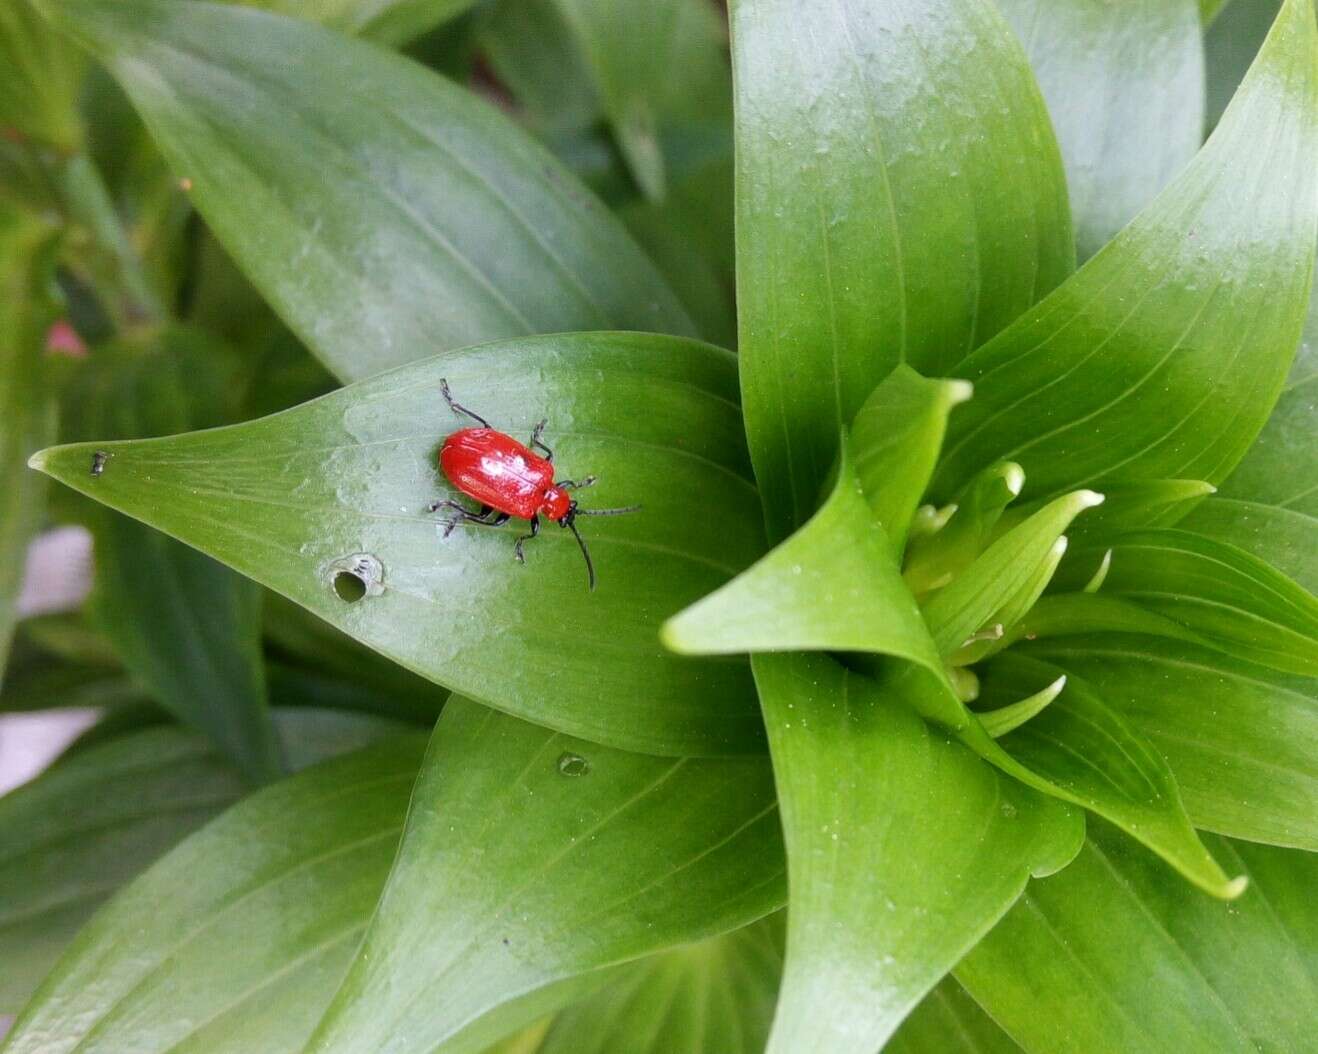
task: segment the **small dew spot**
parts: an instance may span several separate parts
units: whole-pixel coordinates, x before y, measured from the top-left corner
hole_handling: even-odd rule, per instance
[[[590,765],[586,758],[571,752],[565,752],[559,756],[557,764],[558,771],[562,775],[572,777],[586,775],[590,770]]]
[[[354,603],[366,597],[379,595],[384,592],[383,567],[377,557],[367,553],[356,553],[334,561],[329,565],[327,577],[336,595],[346,603]]]

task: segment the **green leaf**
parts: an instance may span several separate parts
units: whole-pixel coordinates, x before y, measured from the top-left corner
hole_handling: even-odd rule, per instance
[[[727,120],[731,113],[730,74],[725,50],[726,34],[723,21],[715,7],[704,0],[554,0],[592,74],[600,100],[630,170],[647,197],[658,201],[666,195],[667,173],[659,136],[667,124],[686,122],[717,122]]]
[[[1312,1045],[1312,1009],[1318,999],[1315,975],[1318,923],[1312,891],[1318,881],[1318,856],[1210,838],[1209,846],[1231,869],[1250,876],[1250,892],[1228,906],[1198,893],[1191,893],[1147,851],[1100,823],[1093,823],[1086,846],[1076,861],[1057,876],[1030,885],[1020,902],[957,968],[957,977],[989,1014],[1029,1051],[1120,1051],[1124,1054],[1163,1054],[1171,1050],[1215,1051],[1224,1054],[1303,1050]]]
[[[891,545],[872,514],[853,466],[849,443],[844,443],[835,486],[820,511],[802,528],[729,583],[665,623],[661,635],[667,646],[683,654],[715,654],[828,650],[893,655],[918,663],[940,678],[943,667],[913,598],[903,583]]]
[[[342,380],[356,379],[443,349],[527,333],[587,329],[692,330],[684,310],[625,231],[570,174],[491,106],[400,56],[304,22],[224,6],[163,0],[44,0],[109,68],[132,98],[177,174],[191,181],[194,203],[230,253],[296,333]],[[325,91],[325,84],[352,85],[352,91]]]
[[[905,1021],[884,1049],[884,1054],[1020,1054],[1020,1049],[950,975],[931,991]]]
[[[1160,0],[1115,6],[1102,0],[997,0],[998,6],[1023,43],[1048,106],[1065,165],[1079,258],[1083,261],[1099,250],[1189,162],[1203,141],[1205,79],[1198,0]]]
[[[1290,677],[1189,642],[1131,634],[1110,633],[1054,638],[1026,646],[1028,653],[1044,658],[1094,685],[1105,701],[1151,742],[1170,764],[1190,818],[1198,828],[1262,842],[1318,850],[1318,692],[1312,679]]]
[[[1318,421],[1318,373],[1308,373],[1287,387],[1254,446],[1221,488],[1218,496],[1199,505],[1180,526],[1242,548],[1278,568],[1311,592],[1318,592],[1318,459],[1313,452],[1313,440]],[[1311,300],[1310,321],[1318,317],[1318,297]],[[1297,359],[1296,367],[1302,369],[1307,364]]]
[[[228,428],[158,440],[98,445],[111,455],[101,478],[88,476],[89,446],[60,447],[40,454],[34,463],[65,483],[180,538],[299,603],[343,631],[425,677],[521,717],[626,749],[673,754],[740,753],[762,749],[760,718],[744,661],[697,662],[667,654],[656,639],[661,619],[715,588],[762,551],[761,521],[741,438],[732,355],[691,341],[637,334],[580,334],[524,339],[449,353],[352,386],[283,414]],[[586,508],[643,504],[637,515],[582,521],[599,573],[599,590],[589,593],[580,553],[570,534],[550,526],[526,551],[526,567],[514,561],[513,542],[520,529],[463,528],[444,538],[444,517],[426,512],[431,501],[459,496],[445,486],[435,460],[442,439],[464,423],[443,404],[440,379],[447,378],[455,397],[510,433],[526,436],[542,416],[564,477],[600,476],[599,486],[581,495]],[[356,602],[339,597],[335,582],[366,590]]]
[[[0,1012],[15,1012],[100,903],[194,830],[238,799],[246,787],[241,773],[198,734],[175,727],[159,726],[141,729],[71,751],[37,779],[0,799],[0,955],[6,966],[0,973]],[[400,727],[390,721],[298,708],[278,712],[278,726],[295,769],[360,746]],[[187,886],[168,889],[159,904],[139,906],[151,913],[172,906],[174,924],[196,924],[198,917],[174,904],[183,891],[218,868],[235,876],[238,863],[234,858],[209,860],[205,876],[174,868],[172,875]],[[67,989],[54,1002],[71,996],[84,1011],[98,1001],[90,994]],[[125,928],[129,945],[119,950],[125,959],[144,948]],[[124,1049],[143,1049],[125,1040]],[[79,942],[84,955],[89,941]]]
[[[513,96],[519,118],[537,133],[550,138],[585,133],[602,118],[602,108],[594,82],[555,0],[496,0],[483,15],[478,30],[479,47],[499,81]]]
[[[1026,471],[1025,497],[1042,499],[1079,486],[1145,479],[1189,479],[1220,483],[1253,442],[1279,393],[1304,320],[1318,225],[1318,40],[1311,0],[1289,0],[1226,118],[1186,171],[1080,272],[1001,335],[955,368],[976,387],[976,398],[954,418],[933,494],[948,497],[985,466],[1004,457],[1019,461]]]
[[[1187,628],[1202,640],[1235,657],[1296,674],[1318,676],[1318,599],[1263,561],[1234,546],[1182,530],[1153,530],[1120,535],[1113,547],[1110,568],[1101,587],[1105,593],[1130,600]],[[1092,551],[1077,556],[1092,563],[1099,555]]]
[[[1200,842],[1185,811],[1174,776],[1164,757],[1111,707],[1095,687],[1073,674],[1066,674],[1065,689],[1046,709],[1000,740],[1004,748],[1028,768],[1069,791],[1079,801],[1152,849],[1190,880],[1212,895],[1230,899],[1244,891],[1244,879],[1230,880]],[[981,703],[1010,702],[1057,680],[1063,668],[1008,651],[981,672]]]
[[[89,611],[127,669],[147,688],[152,697],[182,720],[206,732],[256,783],[273,777],[281,768],[276,739],[269,717],[261,649],[261,592],[256,585],[202,554],[99,505],[87,505],[95,546],[95,585]],[[152,336],[143,348],[125,343],[100,349],[70,400],[71,430],[77,438],[109,435],[135,437],[213,425],[229,417],[224,406],[232,380],[232,358],[227,349],[200,331],[168,328]],[[115,474],[114,453],[99,447],[83,453],[78,473],[94,497],[102,480]]]
[[[750,443],[774,541],[808,518],[837,452],[837,436],[882,379],[903,360],[924,374],[941,375],[976,345],[994,335],[1069,273],[1073,258],[1064,176],[1041,97],[1021,49],[987,0],[925,0],[909,8],[853,0],[739,0],[731,6],[737,107],[737,275],[743,391]]]
[[[82,145],[83,131],[77,110],[78,96],[84,65],[71,47],[46,25],[30,0],[8,0],[0,11],[0,129],[35,139],[63,153],[72,153]]]
[[[895,552],[903,553],[910,525],[934,471],[951,410],[972,396],[971,386],[959,381],[926,379],[902,363],[879,384],[858,411],[850,429],[859,482],[877,521],[881,524]]]
[[[763,921],[728,934],[653,956],[594,996],[563,1011],[553,1021],[541,1042],[526,1049],[531,1054],[762,1054],[773,1014],[782,965],[782,912]]]
[[[1207,27],[1227,4],[1230,0],[1198,0],[1199,9],[1203,25]]]
[[[824,656],[757,656],[752,662],[766,715],[787,845],[790,892],[786,969],[768,1054],[817,1049],[836,1054],[876,1051],[917,1003],[1018,897],[1030,875],[1049,874],[1069,862],[1083,839],[1082,814],[997,772],[960,744],[927,727],[904,702]]]
[[[0,205],[0,678],[3,677],[15,623],[28,542],[40,525],[44,512],[45,486],[23,466],[27,456],[55,437],[55,407],[46,390],[41,351],[45,325],[52,319],[37,284],[41,269],[38,258],[49,231],[44,225],[18,216]]]
[[[473,0],[226,0],[229,2],[314,21],[345,33],[356,34],[392,45],[400,45],[447,20],[454,18],[472,5]]]
[[[400,853],[355,962],[309,1045],[308,1051],[474,1050],[544,1014],[543,1003],[528,1012],[518,998],[643,955],[736,928],[769,913],[785,901],[780,834],[771,769],[762,759],[719,760],[661,759],[617,751],[576,740],[454,698],[439,721],[416,787]]]
[[[736,345],[733,172],[731,158],[710,163],[673,182],[663,203],[637,201],[620,214],[633,235],[650,254],[699,327],[700,332],[712,342],[730,348]]]

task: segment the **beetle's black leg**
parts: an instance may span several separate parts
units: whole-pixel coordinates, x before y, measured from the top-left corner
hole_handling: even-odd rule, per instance
[[[443,537],[447,538],[456,527],[462,523],[469,523],[495,527],[500,526],[510,518],[508,514],[497,512],[489,505],[482,505],[478,513],[473,513],[454,500],[444,500],[431,503],[427,508],[429,512],[436,512],[444,508],[454,513],[454,517],[446,521]]]
[[[492,427],[484,418],[458,403],[453,399],[446,379],[442,378],[440,382],[441,392],[450,409],[455,413],[470,417],[486,428]]]
[[[530,439],[529,446],[533,449],[537,447],[544,451],[545,459],[552,462],[553,458],[553,451],[546,445],[542,441],[542,436],[547,424],[547,419],[542,419],[535,425]]]
[[[519,563],[525,563],[523,548],[524,542],[538,536],[540,525],[540,520],[538,515],[530,518],[530,530],[529,534],[518,537],[515,544],[515,557]]]
[[[580,481],[566,480],[558,481],[554,484],[561,489],[583,489],[592,486],[597,482],[597,478],[593,475],[584,476]]]

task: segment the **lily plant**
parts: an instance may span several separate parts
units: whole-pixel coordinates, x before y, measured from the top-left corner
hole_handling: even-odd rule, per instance
[[[7,563],[41,523],[83,523],[95,541],[95,587],[84,615],[20,623],[0,709],[108,701],[107,718],[44,775],[0,802],[0,1010],[19,1013],[4,1052],[515,1052],[1209,1052],[1312,1050],[1318,937],[1318,570],[1313,343],[1303,343],[1318,233],[1318,32],[1312,0],[1287,0],[1205,142],[1203,34],[1220,5],[1184,0],[732,0],[728,17],[706,0],[417,0],[223,4],[148,0],[23,0],[0,23],[13,64],[4,221]],[[477,510],[437,461],[446,437],[469,425],[451,399],[523,444],[536,428],[563,479],[596,478],[581,507],[641,509],[580,523],[599,581],[590,591],[572,532],[549,529],[514,552],[525,526],[456,521],[443,501]]]

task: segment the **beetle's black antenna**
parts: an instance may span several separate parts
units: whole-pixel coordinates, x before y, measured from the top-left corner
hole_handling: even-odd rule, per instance
[[[561,522],[571,530],[579,545],[587,566],[590,592],[596,589],[596,575],[588,549],[574,522],[574,516],[570,515]]]
[[[635,506],[606,509],[593,509],[579,508],[575,510],[576,515],[595,516],[608,516],[621,515],[636,512],[642,509],[642,505],[633,505]]]
[[[457,414],[463,414],[477,421],[485,428],[491,427],[484,418],[458,403],[452,397],[446,378],[441,378],[440,383],[441,392],[450,409]]]

